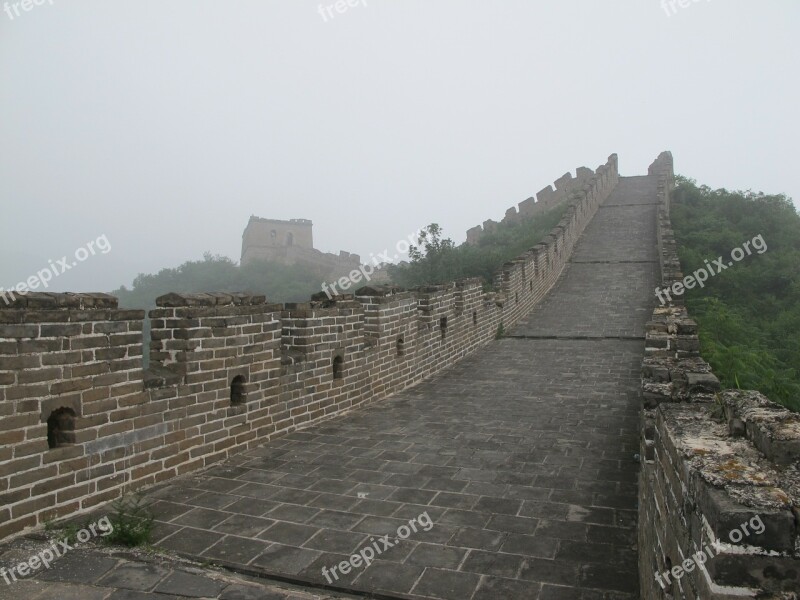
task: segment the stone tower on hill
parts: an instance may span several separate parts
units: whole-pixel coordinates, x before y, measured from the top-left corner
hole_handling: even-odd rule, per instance
[[[312,221],[306,219],[276,220],[251,216],[248,224],[243,233],[241,264],[244,265],[255,260],[266,260],[288,265],[303,264],[317,268],[326,275],[344,275],[360,266],[360,259],[358,255],[342,251],[338,255],[319,251],[313,248]]]

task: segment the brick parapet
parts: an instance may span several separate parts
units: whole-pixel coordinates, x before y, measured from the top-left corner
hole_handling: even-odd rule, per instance
[[[541,300],[562,272],[578,237],[618,181],[616,155],[595,173],[580,171],[581,188],[571,187],[566,215],[545,240],[498,270],[498,287],[486,293],[481,280],[471,279],[407,291],[394,287],[371,286],[331,299],[316,294],[308,303],[270,304],[265,296],[242,294],[166,294],[149,314],[151,321],[150,369],[142,370],[143,311],[119,310],[116,298],[102,294],[27,294],[0,310],[0,539],[40,526],[48,520],[82,513],[127,493],[210,465],[270,439],[386,397],[445,369],[494,339],[501,325],[509,329]],[[69,419],[60,425],[59,442],[50,448],[48,419],[61,410]]]
[[[639,499],[639,564],[641,596],[647,600],[667,598],[674,599],[795,598],[800,585],[800,416],[773,403],[757,392],[722,389],[710,366],[700,356],[698,328],[682,304],[671,303],[655,309],[647,328],[642,373],[642,394]],[[658,237],[662,288],[683,279],[669,216],[669,194],[675,185],[671,154],[663,153],[649,169],[650,176],[657,177],[661,203],[658,214]],[[710,547],[714,556],[703,565],[684,561]],[[682,576],[662,586],[664,573],[675,567],[688,567]]]

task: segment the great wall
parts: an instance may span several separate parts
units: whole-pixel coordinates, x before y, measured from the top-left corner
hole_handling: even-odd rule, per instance
[[[509,222],[564,202],[564,218],[545,240],[499,270],[490,293],[475,279],[407,291],[385,286],[364,287],[352,295],[288,305],[269,304],[265,297],[237,294],[167,294],[151,313],[150,369],[143,370],[143,311],[118,309],[116,298],[102,294],[29,294],[0,309],[0,539],[18,536],[53,520],[88,513],[133,490],[146,490],[166,511],[158,546],[303,583],[320,583],[315,570],[332,547],[314,542],[326,536],[355,540],[374,531],[362,523],[402,516],[427,506],[438,525],[394,564],[394,576],[363,575],[338,587],[405,598],[522,598],[523,589],[542,598],[795,598],[800,586],[800,418],[753,392],[723,390],[699,354],[697,327],[680,304],[654,309],[653,286],[683,279],[669,220],[669,194],[675,184],[671,154],[661,154],[644,177],[620,177],[616,154],[594,172],[583,167],[506,214]],[[224,560],[213,550],[228,541],[216,523],[233,516],[236,498],[270,504],[262,532],[240,533],[233,540],[255,550],[248,559]],[[214,522],[190,522],[183,517],[199,509],[190,498],[213,492],[231,497]],[[300,513],[309,538],[292,541],[269,536],[284,521],[277,511]],[[757,515],[763,519],[765,532],[731,540],[727,533]],[[716,559],[696,568],[686,560],[714,542],[720,549]],[[347,525],[319,525],[324,510],[360,516]],[[425,543],[436,547],[439,558],[414,558]],[[496,225],[489,222],[467,234],[471,244]],[[665,586],[654,575],[686,567]],[[186,534],[206,535],[202,544],[187,541]],[[450,550],[461,556],[451,564],[441,562]],[[511,334],[495,342],[499,327]],[[293,550],[294,564],[281,560]],[[365,504],[360,490],[375,498]]]

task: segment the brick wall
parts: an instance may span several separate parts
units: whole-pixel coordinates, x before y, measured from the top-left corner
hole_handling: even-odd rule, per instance
[[[647,600],[670,599],[795,598],[800,586],[800,417],[752,391],[722,390],[709,365],[700,358],[697,326],[682,305],[672,304],[655,309],[648,327],[642,375],[642,431],[640,455],[642,463],[639,486],[639,566],[642,597]],[[671,154],[665,153],[650,167],[650,175],[659,177],[660,207],[658,237],[662,268],[662,286],[666,287],[683,278],[669,218],[669,193],[674,186]],[[663,574],[678,566],[685,572],[666,581]],[[702,551],[708,559],[703,565],[698,558],[684,563]]]
[[[497,271],[495,291],[485,293],[478,279],[407,291],[386,287],[364,287],[353,296],[319,297],[306,304],[273,305],[262,296],[234,294],[169,294],[160,298],[151,314],[150,370],[142,370],[142,311],[118,311],[116,298],[101,294],[27,294],[0,310],[0,540],[53,519],[81,513],[126,493],[209,465],[289,431],[299,429],[409,387],[451,365],[493,340],[501,323],[508,328],[540,301],[561,273],[579,235],[618,182],[616,155],[591,175],[581,169],[581,186],[573,186],[564,218],[544,241]]]
[[[506,224],[519,221],[536,215],[571,201],[573,194],[584,190],[587,183],[596,175],[594,171],[585,167],[578,167],[576,171],[576,177],[572,177],[571,173],[567,173],[555,181],[553,186],[548,186],[541,190],[535,197],[531,197],[521,202],[518,206],[510,207],[506,212],[502,222]],[[496,230],[498,223],[488,219],[481,225],[474,227],[467,231],[467,244],[476,244],[485,233],[490,233]]]

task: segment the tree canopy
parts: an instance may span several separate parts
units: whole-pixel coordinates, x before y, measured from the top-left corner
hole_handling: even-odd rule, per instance
[[[566,204],[541,214],[510,223],[499,223],[494,232],[486,233],[473,245],[465,243],[457,247],[450,238],[443,238],[443,230],[437,223],[432,223],[420,232],[417,245],[412,245],[409,251],[410,263],[388,266],[389,274],[395,284],[406,288],[443,283],[460,279],[477,277],[482,278],[487,286],[491,284],[496,270],[506,262],[517,257],[541,241],[558,223],[566,210]]]
[[[800,410],[800,218],[790,199],[783,195],[715,190],[680,176],[673,197],[671,215],[684,276],[704,267],[704,259],[711,261],[722,255],[726,264],[730,261],[731,251],[761,235],[767,248],[761,253],[754,252],[729,268],[708,279],[704,288],[696,287],[686,293],[685,302],[690,314],[699,324],[702,354],[726,387],[758,390],[771,399],[795,410]]]

